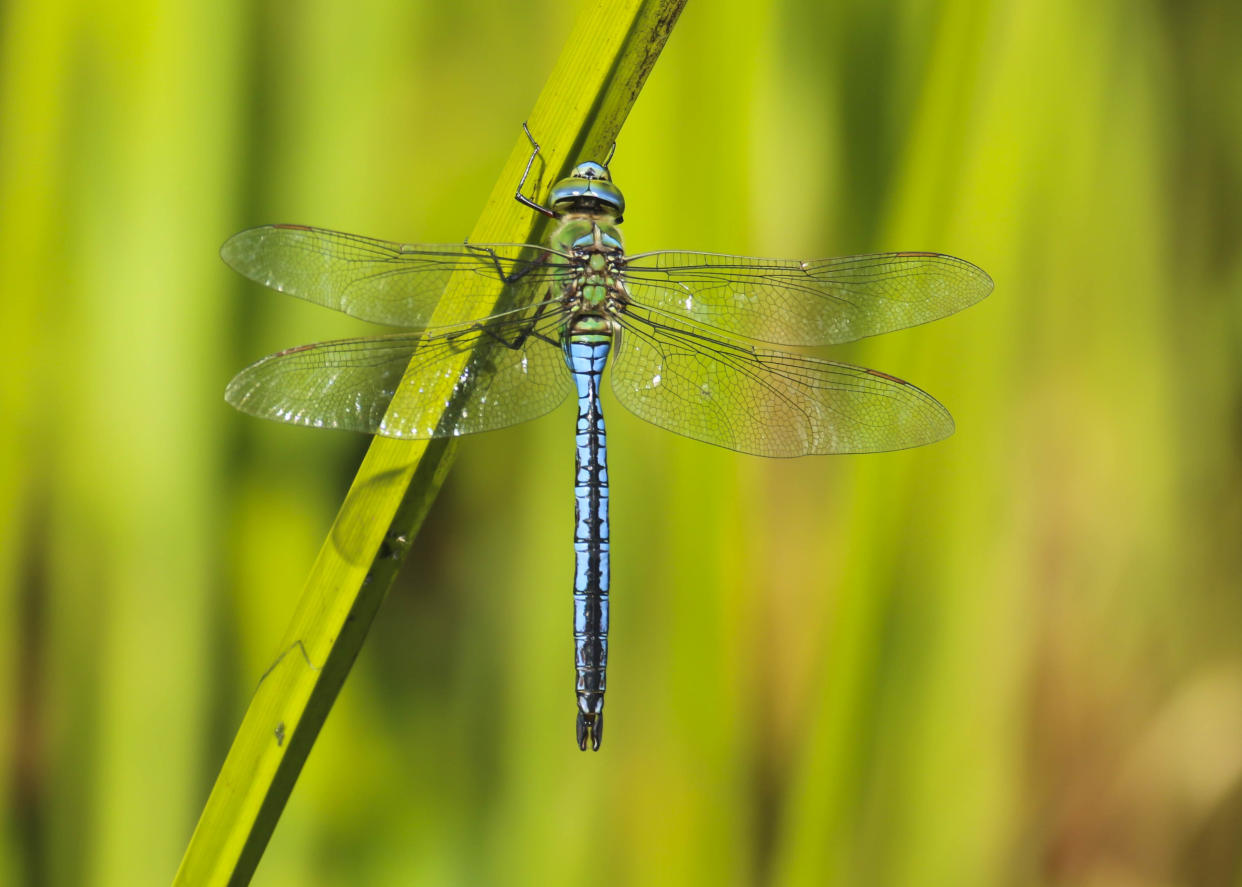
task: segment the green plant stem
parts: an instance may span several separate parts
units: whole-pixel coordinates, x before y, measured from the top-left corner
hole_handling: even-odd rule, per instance
[[[178,885],[244,884],[249,881],[324,721],[358,653],[372,621],[449,468],[454,450],[453,441],[400,441],[375,437],[310,573],[276,661],[260,681],[192,837],[175,879]],[[686,0],[596,0],[583,11],[528,121],[544,148],[532,174],[544,185],[578,159],[602,156],[613,143]],[[526,242],[544,221],[512,199],[531,149],[515,123],[516,143],[470,239],[479,242]],[[458,323],[469,318],[437,314],[432,323]],[[444,403],[433,391],[421,403]],[[398,395],[393,408],[409,408]],[[449,288],[471,282],[455,279]]]

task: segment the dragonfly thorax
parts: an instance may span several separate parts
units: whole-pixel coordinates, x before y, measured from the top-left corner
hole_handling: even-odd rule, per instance
[[[624,251],[621,233],[614,220],[597,218],[574,213],[562,216],[560,224],[550,237],[552,247],[585,262],[590,262],[593,257],[603,257],[608,260],[621,257]]]
[[[577,216],[562,217],[558,228],[551,234],[550,245],[569,260],[567,272],[561,283],[565,310],[571,319],[570,331],[587,332],[586,326],[577,321],[585,315],[604,320],[623,310],[629,299],[624,286],[624,254],[620,231],[615,225]],[[588,330],[594,334],[612,330],[611,321],[606,321],[602,328]]]

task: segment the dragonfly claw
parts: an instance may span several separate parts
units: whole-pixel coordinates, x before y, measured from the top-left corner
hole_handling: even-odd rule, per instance
[[[603,718],[602,712],[588,713],[579,712],[577,719],[577,737],[579,748],[585,752],[589,738],[592,750],[598,751],[602,740]]]

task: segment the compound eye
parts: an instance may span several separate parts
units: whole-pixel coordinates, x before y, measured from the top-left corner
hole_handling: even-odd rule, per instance
[[[571,173],[572,177],[590,180],[608,180],[609,178],[607,171],[601,164],[591,161],[578,164]]]

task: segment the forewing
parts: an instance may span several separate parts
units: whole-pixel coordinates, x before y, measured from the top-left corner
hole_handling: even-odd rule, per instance
[[[346,429],[399,438],[418,439],[455,436],[501,428],[534,418],[553,410],[573,387],[560,348],[554,344],[555,319],[546,319],[532,329],[525,319],[431,335],[406,334],[335,341],[297,347],[265,358],[239,372],[226,389],[226,400],[238,409],[262,418],[310,426]],[[399,409],[388,415],[389,407],[399,393]],[[523,331],[531,332],[519,343]]]
[[[900,379],[868,369],[770,350],[756,350],[729,340],[711,338],[685,325],[669,325],[632,310],[624,319],[611,370],[613,390],[622,404],[641,418],[682,435],[741,452],[769,456],[790,457],[814,454],[864,453],[903,449],[937,441],[951,434],[955,425],[946,409],[927,393]]]
[[[295,225],[271,225],[244,230],[227,240],[220,251],[225,262],[246,277],[277,290],[375,323],[419,329],[427,327],[437,306],[442,303],[454,315],[465,319],[488,312],[505,280],[537,287],[562,271],[565,263],[558,253],[542,247],[523,244],[402,244],[338,232]],[[451,274],[464,271],[478,276],[478,286],[455,287],[452,292],[444,293]]]
[[[985,271],[961,259],[935,253],[907,252],[802,261],[688,252],[653,252],[630,257],[625,266],[625,279],[633,300],[647,307],[754,340],[778,344],[812,346],[846,342],[913,326],[952,314],[986,297],[993,285]]]

